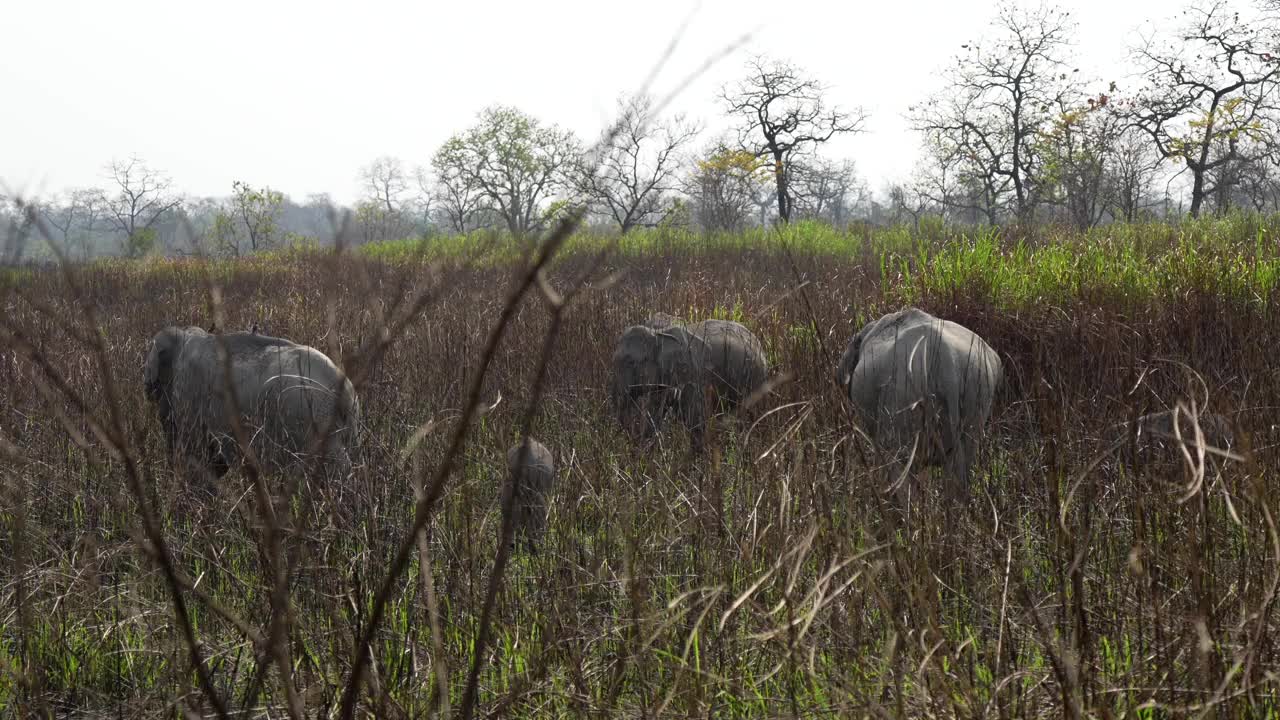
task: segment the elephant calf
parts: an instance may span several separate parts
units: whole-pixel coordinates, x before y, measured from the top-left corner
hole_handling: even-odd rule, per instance
[[[1108,447],[1124,451],[1128,446],[1131,431],[1138,460],[1145,463],[1155,460],[1160,452],[1172,451],[1177,455],[1178,444],[1185,445],[1194,455],[1197,440],[1195,428],[1199,428],[1206,446],[1220,450],[1229,450],[1236,444],[1232,423],[1224,416],[1211,413],[1203,413],[1193,418],[1189,413],[1174,409],[1142,415],[1132,426],[1128,421],[1107,428],[1104,439]]]
[[[970,472],[979,437],[991,413],[995,393],[1003,377],[1002,363],[995,351],[978,335],[958,324],[938,318],[910,306],[867,324],[850,342],[839,363],[835,379],[852,404],[867,433],[883,451],[893,454],[899,466],[914,449],[915,459],[927,466],[943,466],[961,496],[967,493]]]
[[[667,412],[675,408],[689,431],[694,452],[702,450],[706,416],[706,393],[734,408],[767,381],[768,372],[767,361],[760,341],[744,326],[736,322],[712,319],[687,324],[674,317],[659,313],[651,317],[645,324],[628,327],[619,340],[612,358],[611,402],[624,429],[634,436],[653,437],[660,429]]]
[[[555,470],[554,458],[551,452],[537,440],[530,438],[522,458],[522,446],[519,442],[508,450],[507,457],[507,475],[502,489],[501,500],[504,509],[510,501],[513,525],[512,538],[512,548],[517,548],[516,537],[522,537],[530,553],[536,553],[538,544],[544,535],[547,522],[548,505],[554,484]],[[516,491],[512,501],[512,491]]]
[[[344,476],[350,469],[348,450],[355,436],[360,410],[353,386],[328,357],[314,348],[270,336],[239,332],[215,336],[197,327],[167,327],[154,336],[144,369],[145,392],[160,417],[170,455],[185,462],[190,469],[219,479],[240,457],[240,445],[235,441],[232,410],[226,394],[228,374],[219,354],[219,342],[224,343],[230,368],[231,394],[239,410],[241,425],[265,470],[278,470],[289,466],[310,451],[318,451],[325,463]]]

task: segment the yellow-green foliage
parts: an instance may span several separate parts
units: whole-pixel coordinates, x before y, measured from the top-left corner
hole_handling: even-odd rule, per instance
[[[747,251],[797,255],[864,256],[878,271],[882,282],[898,286],[905,301],[926,293],[954,291],[979,292],[1000,306],[1053,301],[1090,292],[1133,302],[1176,297],[1190,290],[1221,292],[1262,303],[1273,294],[1280,271],[1280,249],[1274,239],[1280,231],[1280,218],[1241,213],[1219,218],[1206,218],[1175,225],[1164,223],[1114,224],[1082,232],[1064,228],[1043,228],[1033,237],[1009,237],[992,228],[955,228],[930,219],[915,225],[839,230],[817,222],[801,222],[784,229],[755,228],[735,233],[704,233],[678,229],[641,229],[620,237],[589,232],[574,234],[560,260],[609,248],[619,256],[724,253]],[[457,260],[486,265],[517,261],[528,247],[494,232],[476,232],[465,235],[395,241],[362,246],[359,252],[390,262]]]

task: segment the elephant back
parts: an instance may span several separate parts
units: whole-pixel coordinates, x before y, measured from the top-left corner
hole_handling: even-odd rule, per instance
[[[286,465],[298,454],[316,449],[315,434],[328,433],[318,448],[326,455],[347,444],[359,415],[359,405],[352,386],[328,357],[317,349],[279,338],[248,333],[231,333],[221,336],[230,362],[232,387],[239,409],[256,446],[261,446],[266,461]],[[210,336],[201,340],[197,375],[210,378],[209,423],[225,431],[225,407],[221,404],[227,375],[218,361],[218,338]]]
[[[520,457],[521,445],[517,444],[509,449],[507,456],[508,474],[513,477],[520,474],[522,481],[522,493],[533,493],[543,497],[550,492],[554,477],[554,458],[550,451],[536,439],[530,438],[523,462]]]
[[[246,356],[246,362],[238,365],[245,387],[258,389],[251,406],[257,419],[279,421],[266,423],[268,431],[274,429],[277,441],[292,452],[309,450],[314,433],[325,432],[343,437],[353,434],[359,410],[353,387],[327,356],[312,347],[292,344],[269,344]]]
[[[886,316],[867,328],[861,336],[856,363],[850,377],[849,396],[865,421],[884,430],[884,422],[904,430],[917,428],[920,421],[913,411],[923,404],[932,404],[935,412],[945,416],[945,426],[951,430],[979,425],[987,419],[1002,370],[998,356],[978,335],[958,324],[940,319],[914,308]]]
[[[690,342],[694,353],[698,356],[695,362],[700,366],[720,393],[733,402],[739,402],[765,382],[768,374],[767,362],[763,347],[756,336],[742,324],[732,321],[712,319],[689,325],[689,330],[694,339]]]
[[[529,438],[522,457],[522,445],[518,443],[509,449],[507,455],[507,471],[501,494],[501,501],[504,507],[511,502],[515,533],[525,536],[532,550],[545,530],[549,499],[553,490],[555,469],[553,455],[545,446],[535,439]]]

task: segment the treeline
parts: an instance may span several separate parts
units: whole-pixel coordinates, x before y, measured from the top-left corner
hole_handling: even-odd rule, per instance
[[[28,237],[37,221],[75,257],[156,252],[237,255],[299,242],[326,242],[342,227],[352,243],[493,228],[519,235],[539,231],[565,211],[584,208],[588,225],[625,232],[638,227],[667,226],[719,231],[812,218],[842,227],[855,220],[879,224],[917,221],[930,215],[955,224],[1058,223],[1084,228],[1104,223],[1222,213],[1236,207],[1265,212],[1280,210],[1280,110],[1275,93],[1280,72],[1280,0],[1260,0],[1238,8],[1223,0],[1203,0],[1184,9],[1176,22],[1128,49],[1137,74],[1124,82],[1083,77],[1073,61],[1078,27],[1068,11],[1050,5],[999,7],[984,38],[967,44],[942,70],[942,87],[909,110],[909,120],[922,139],[924,154],[912,177],[872,192],[851,159],[831,157],[823,147],[836,136],[862,133],[868,116],[862,109],[829,106],[821,81],[791,63],[763,57],[752,58],[740,80],[720,90],[720,102],[733,130],[709,139],[691,118],[661,116],[651,97],[619,100],[615,124],[592,142],[512,107],[495,105],[480,112],[474,125],[448,139],[432,157],[416,166],[394,157],[379,157],[359,172],[363,196],[350,207],[337,206],[324,194],[296,201],[271,188],[234,183],[227,198],[188,198],[176,193],[168,176],[137,158],[111,163],[109,187],[76,189],[55,197],[3,204],[1,220],[11,238]]]

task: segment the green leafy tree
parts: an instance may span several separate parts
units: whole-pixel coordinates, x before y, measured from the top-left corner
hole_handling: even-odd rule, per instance
[[[1108,194],[1112,189],[1108,181],[1109,173],[1123,128],[1123,118],[1111,108],[1109,95],[1102,94],[1079,105],[1064,104],[1057,115],[1042,132],[1037,150],[1043,157],[1042,179],[1044,199],[1063,208],[1069,221],[1078,228],[1085,229],[1099,223],[1112,205]]]
[[[759,190],[769,187],[773,177],[768,164],[749,151],[730,148],[719,143],[706,153],[704,158],[696,162],[693,173],[686,183],[686,192],[694,203],[693,215],[698,225],[707,232],[740,230],[746,225]]]
[[[279,221],[284,202],[284,194],[267,187],[256,189],[239,180],[233,183],[232,209],[243,227],[251,253],[276,246],[280,233]]]
[[[523,235],[538,231],[543,225],[542,206],[557,193],[570,188],[570,169],[580,153],[580,145],[572,133],[554,126],[547,126],[515,108],[495,105],[482,111],[477,124],[465,132],[449,139],[433,157],[432,164],[437,177],[452,179],[468,192],[479,196],[501,216],[512,234]]]
[[[213,211],[211,221],[205,233],[208,244],[224,255],[238,257],[241,253],[242,239],[236,218],[231,211],[223,207],[219,207]]]
[[[126,249],[127,255],[132,258],[142,257],[152,252],[157,245],[158,233],[153,227],[139,227],[127,236]]]

